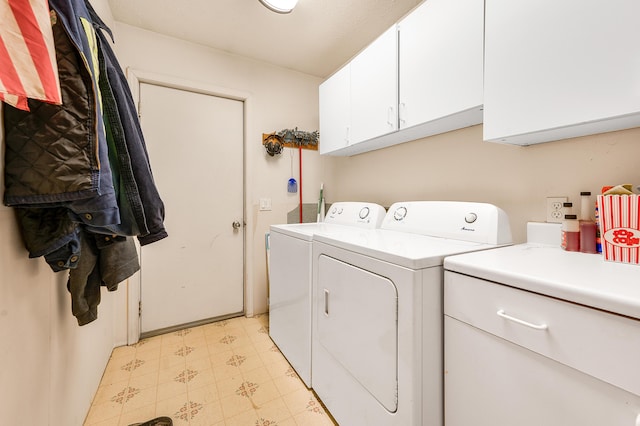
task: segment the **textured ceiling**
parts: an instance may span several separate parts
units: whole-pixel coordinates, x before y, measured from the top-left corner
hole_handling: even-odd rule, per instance
[[[108,0],[115,19],[120,22],[232,53],[256,59],[324,78],[332,73],[418,4],[422,0],[300,0],[291,14],[278,14],[270,11],[260,4],[259,0]]]

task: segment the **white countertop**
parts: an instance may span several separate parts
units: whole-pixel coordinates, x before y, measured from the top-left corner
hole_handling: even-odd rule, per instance
[[[632,265],[605,261],[601,254],[588,254],[576,252],[567,252],[556,246],[531,243],[447,257],[444,262],[445,270],[453,271],[510,286],[627,316],[640,319],[640,265]]]

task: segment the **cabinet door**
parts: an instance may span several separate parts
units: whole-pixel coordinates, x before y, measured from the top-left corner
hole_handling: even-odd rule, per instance
[[[384,33],[351,61],[351,140],[349,144],[353,144],[387,134],[397,130],[397,31],[395,25]]]
[[[508,341],[445,315],[445,326],[444,350],[445,356],[444,393],[446,425],[451,426],[484,426],[507,425],[530,426],[566,426],[570,425],[591,426],[636,426],[640,420],[640,397]],[[603,359],[603,364],[610,362]]]
[[[399,113],[401,129],[438,120],[449,120],[448,124],[442,123],[446,131],[464,127],[482,122],[483,86],[483,36],[484,4],[483,0],[427,0],[399,23]],[[443,129],[435,129],[431,132],[425,131],[423,135],[434,134]]]
[[[319,116],[320,138],[319,150],[320,154],[328,154],[334,151],[347,146],[349,142],[350,114],[350,65],[348,64],[341,69],[320,85],[319,90]]]
[[[523,145],[640,126],[640,56],[638,52],[640,4],[637,0],[611,0],[606,2],[591,0],[567,0],[559,2],[552,0],[486,0],[485,42],[484,123],[484,139]]]

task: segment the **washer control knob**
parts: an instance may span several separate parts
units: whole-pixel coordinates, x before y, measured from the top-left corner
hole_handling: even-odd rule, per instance
[[[369,215],[370,211],[369,207],[364,207],[360,210],[359,215],[360,219],[365,219]]]
[[[337,211],[337,207],[333,207],[331,210],[331,214],[335,214]]]
[[[471,212],[465,215],[465,222],[470,223],[474,223],[477,219],[477,214]]]
[[[400,221],[404,219],[406,217],[407,211],[406,207],[398,207],[394,212],[393,216],[396,221]]]

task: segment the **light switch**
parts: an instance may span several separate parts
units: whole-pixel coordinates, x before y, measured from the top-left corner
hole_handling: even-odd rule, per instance
[[[271,199],[269,198],[260,198],[259,203],[259,210],[262,211],[270,211],[272,210],[272,206]]]

